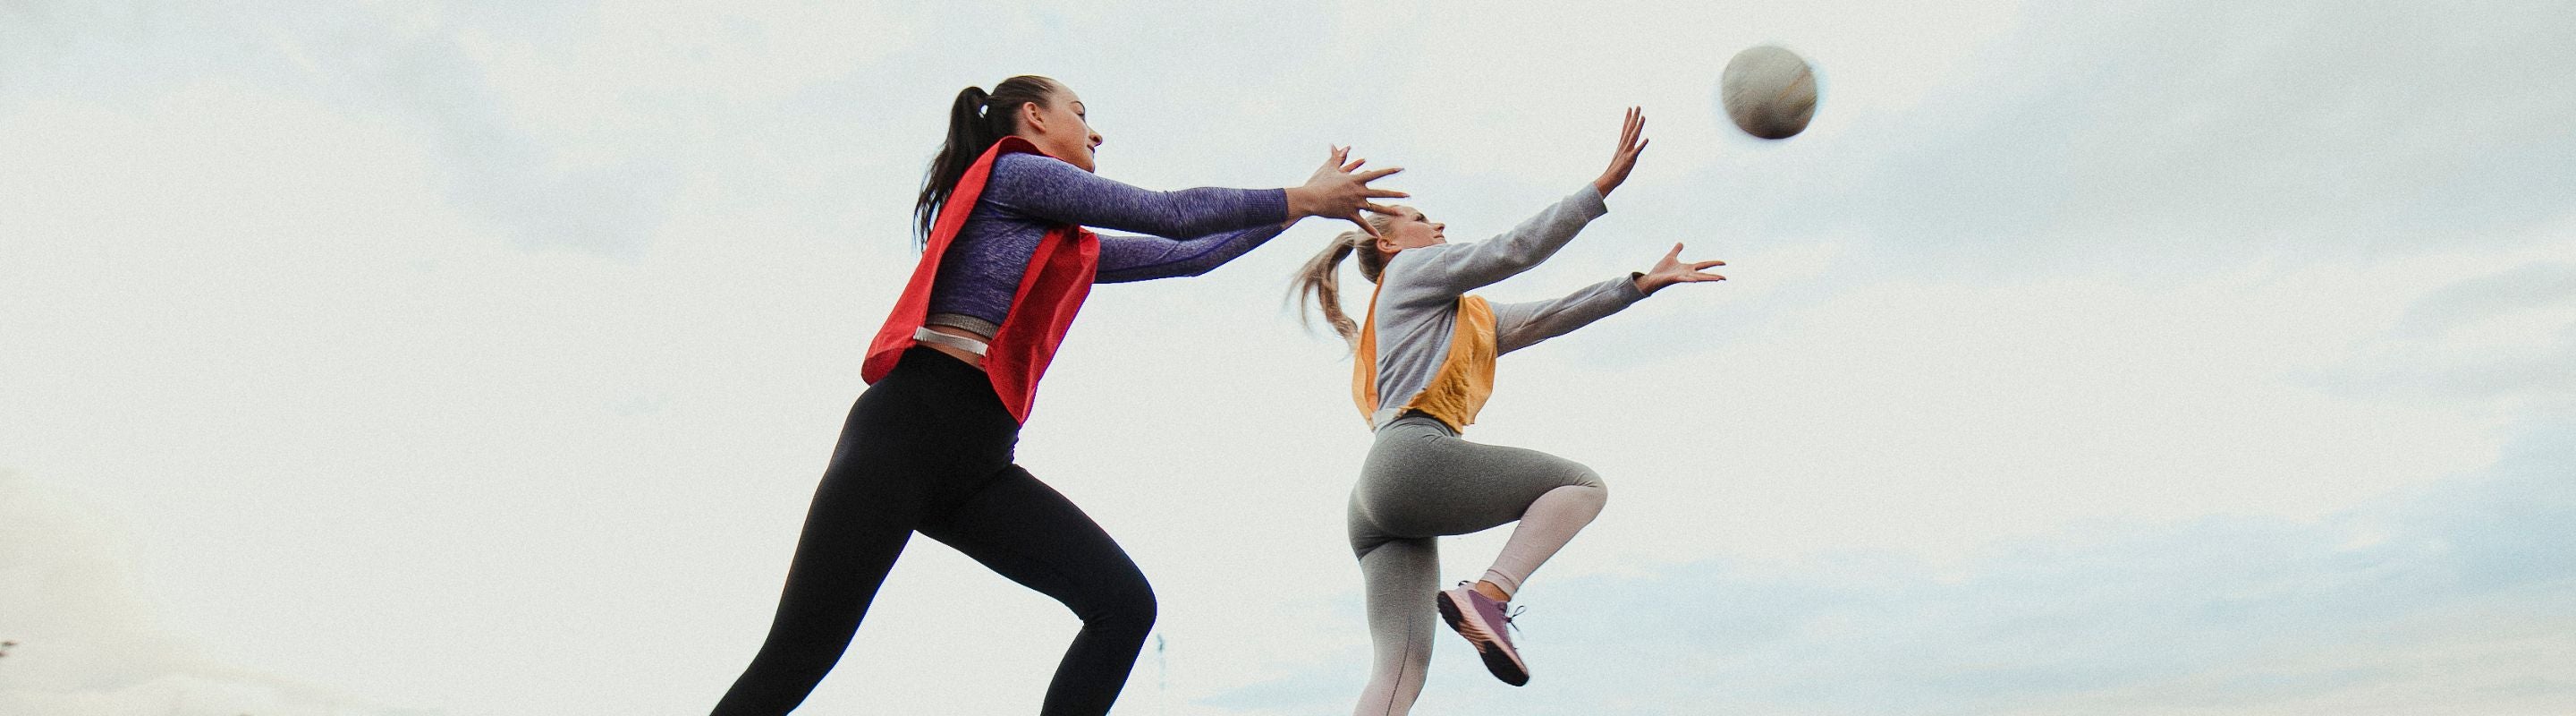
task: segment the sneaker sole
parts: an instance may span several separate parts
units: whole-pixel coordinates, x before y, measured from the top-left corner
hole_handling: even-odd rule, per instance
[[[1526,667],[1519,663],[1498,644],[1496,638],[1475,622],[1466,618],[1463,608],[1444,590],[1437,594],[1436,602],[1439,613],[1450,627],[1470,642],[1491,674],[1505,683],[1516,687],[1525,685],[1529,678]]]

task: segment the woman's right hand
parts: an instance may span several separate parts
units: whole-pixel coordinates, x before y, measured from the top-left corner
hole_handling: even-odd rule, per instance
[[[1320,216],[1353,221],[1363,231],[1375,236],[1376,232],[1365,219],[1362,212],[1393,213],[1391,208],[1371,202],[1372,198],[1401,198],[1410,196],[1406,192],[1368,187],[1368,182],[1402,171],[1399,167],[1362,172],[1356,171],[1365,163],[1365,159],[1347,161],[1350,147],[1333,147],[1327,162],[1312,175],[1305,185],[1286,189],[1291,222],[1309,216]]]

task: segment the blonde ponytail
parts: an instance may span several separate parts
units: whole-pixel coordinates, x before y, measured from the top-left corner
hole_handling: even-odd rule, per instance
[[[1310,299],[1317,305],[1325,320],[1346,342],[1357,344],[1360,325],[1343,310],[1338,292],[1338,276],[1342,259],[1355,255],[1363,277],[1373,283],[1378,282],[1388,257],[1378,250],[1375,237],[1363,231],[1353,230],[1340,234],[1334,242],[1307,262],[1292,283],[1290,293],[1301,301],[1299,315],[1302,325],[1307,319],[1302,304]],[[1382,216],[1370,215],[1371,225],[1383,229],[1387,222]]]

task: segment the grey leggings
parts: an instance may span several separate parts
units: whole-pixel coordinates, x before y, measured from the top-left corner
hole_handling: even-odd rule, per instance
[[[1476,532],[1516,520],[1521,521],[1484,578],[1511,593],[1597,515],[1606,501],[1606,487],[1594,472],[1581,464],[1532,450],[1467,442],[1434,418],[1416,416],[1399,419],[1378,430],[1349,503],[1348,531],[1365,580],[1365,603],[1374,651],[1373,673],[1354,713],[1375,716],[1406,713],[1419,694],[1430,656],[1435,621],[1434,596],[1439,587],[1436,537]]]

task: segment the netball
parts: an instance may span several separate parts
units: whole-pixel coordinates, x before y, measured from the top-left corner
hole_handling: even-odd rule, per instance
[[[1767,45],[1748,48],[1738,53],[1725,67],[1720,81],[1720,99],[1727,114],[1738,127],[1756,137],[1775,140],[1794,136],[1805,129],[1813,115],[1818,98],[1813,70],[1805,60],[1787,49]]]

